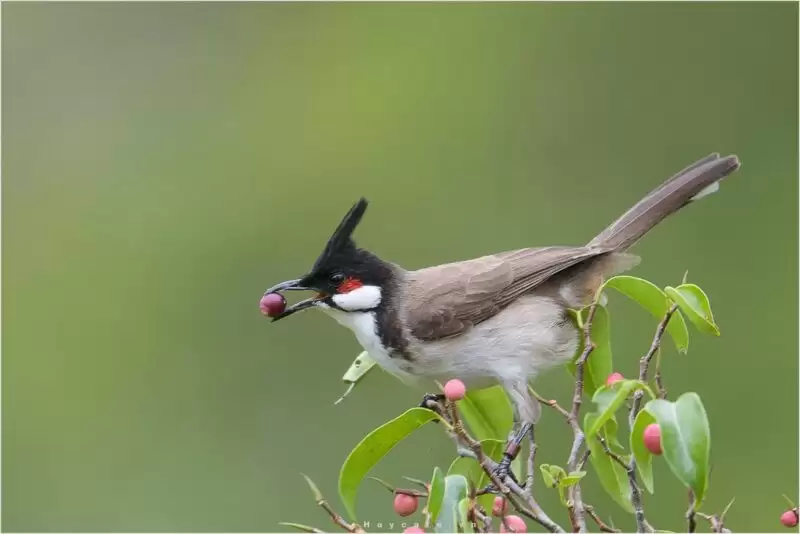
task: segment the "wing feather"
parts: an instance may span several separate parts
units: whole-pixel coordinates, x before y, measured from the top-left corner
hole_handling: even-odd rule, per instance
[[[536,288],[556,274],[585,260],[607,253],[606,249],[582,247],[545,247],[521,249],[454,263],[446,264],[410,272],[408,279],[408,303],[415,303],[408,307],[406,320],[412,334],[419,339],[431,341],[461,334],[473,326],[493,316],[520,297]]]

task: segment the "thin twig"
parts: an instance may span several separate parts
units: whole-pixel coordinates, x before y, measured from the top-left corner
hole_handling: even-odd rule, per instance
[[[533,495],[533,491],[535,467],[535,458],[537,447],[534,438],[533,426],[531,428],[530,434],[529,453],[527,463],[527,477],[525,487],[526,494],[532,497]]]
[[[567,464],[568,473],[576,470],[580,450],[586,440],[578,419],[582,401],[584,381],[584,372],[585,364],[595,347],[591,337],[591,327],[600,296],[599,292],[593,300],[583,325],[583,351],[576,361],[575,374],[575,385],[572,402],[572,407],[567,416],[567,421],[573,431],[573,442]],[[568,487],[568,501],[570,505],[568,509],[573,532],[586,532],[586,530],[580,483]]]
[[[696,512],[696,516],[709,521],[711,528],[712,532],[717,533],[730,533],[731,531],[724,526],[724,518],[715,514],[711,515],[699,512]]]
[[[610,449],[604,438],[598,436],[598,440],[606,454],[616,462],[626,471],[631,491],[631,502],[634,509],[634,513],[637,524],[637,532],[653,532],[654,530],[646,520],[642,503],[641,492],[636,479],[635,463],[632,458],[629,463],[619,455]]]
[[[570,417],[570,412],[569,412],[558,404],[556,400],[550,400],[546,399],[537,393],[536,391],[529,387],[529,391],[539,403],[545,405],[554,409],[567,419]]]
[[[349,523],[332,508],[324,499],[321,499],[316,502],[320,507],[328,513],[334,523],[350,533],[365,533],[364,529],[356,523]]]
[[[647,376],[650,363],[653,357],[660,348],[662,339],[671,318],[678,308],[677,304],[673,304],[668,310],[660,322],[657,328],[649,349],[647,353],[640,359],[639,380],[643,382],[647,382]],[[630,411],[629,424],[632,429],[636,417],[641,409],[641,405],[644,394],[644,390],[637,390],[634,394],[632,406]]]
[[[595,511],[593,506],[585,504],[584,509],[587,515],[595,522],[602,532],[617,533],[622,531],[606,524],[598,515]]]
[[[690,489],[689,494],[689,507],[686,513],[686,517],[688,525],[688,532],[692,533],[696,532],[697,525],[696,520],[696,501],[694,493]]]

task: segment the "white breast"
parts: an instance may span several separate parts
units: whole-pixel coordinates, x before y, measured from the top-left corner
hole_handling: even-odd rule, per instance
[[[320,303],[318,307],[338,322],[352,331],[365,351],[385,370],[407,382],[412,381],[414,376],[401,368],[399,358],[392,358],[383,345],[377,331],[377,324],[374,312],[344,312]]]

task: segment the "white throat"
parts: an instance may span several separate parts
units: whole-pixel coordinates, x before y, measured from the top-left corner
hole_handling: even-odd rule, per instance
[[[351,311],[364,311],[373,309],[380,304],[382,297],[380,287],[372,285],[366,285],[348,292],[332,296],[333,302],[339,307],[344,310]]]

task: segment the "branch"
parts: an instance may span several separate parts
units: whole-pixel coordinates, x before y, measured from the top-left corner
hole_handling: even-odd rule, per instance
[[[452,422],[453,431],[457,437],[464,441],[479,463],[493,484],[514,507],[517,511],[536,522],[551,532],[565,532],[562,528],[551,519],[541,508],[534,498],[524,490],[508,476],[503,482],[495,473],[498,464],[484,454],[479,442],[470,436],[467,432],[459,418],[455,403],[447,401],[446,406],[447,412]]]
[[[330,517],[335,524],[348,532],[361,534],[365,533],[364,529],[356,523],[349,523],[332,508],[327,502],[314,482],[309,477],[304,475],[305,479],[313,493],[317,505],[327,512]]]
[[[583,340],[584,348],[582,353],[576,361],[575,378],[575,385],[572,402],[572,407],[567,416],[567,421],[573,431],[573,443],[567,463],[567,472],[574,472],[577,466],[580,449],[584,445],[585,437],[578,420],[583,394],[584,367],[595,346],[591,338],[591,327],[600,295],[598,292],[589,308],[588,314],[583,326]],[[573,531],[578,532],[586,532],[586,528],[580,483],[568,487],[568,500],[571,504],[568,509]],[[553,407],[557,406],[553,402]]]
[[[641,496],[641,491],[636,480],[635,463],[632,458],[630,462],[626,462],[621,456],[610,450],[606,442],[602,437],[598,436],[598,440],[602,446],[605,453],[625,469],[628,479],[631,491],[631,502],[633,506],[637,525],[637,532],[654,532],[653,528],[647,521],[645,517]]]
[[[593,506],[589,505],[584,505],[584,510],[593,520],[598,526],[602,532],[617,533],[621,532],[620,530],[610,526],[603,522],[601,518],[596,513]]]

